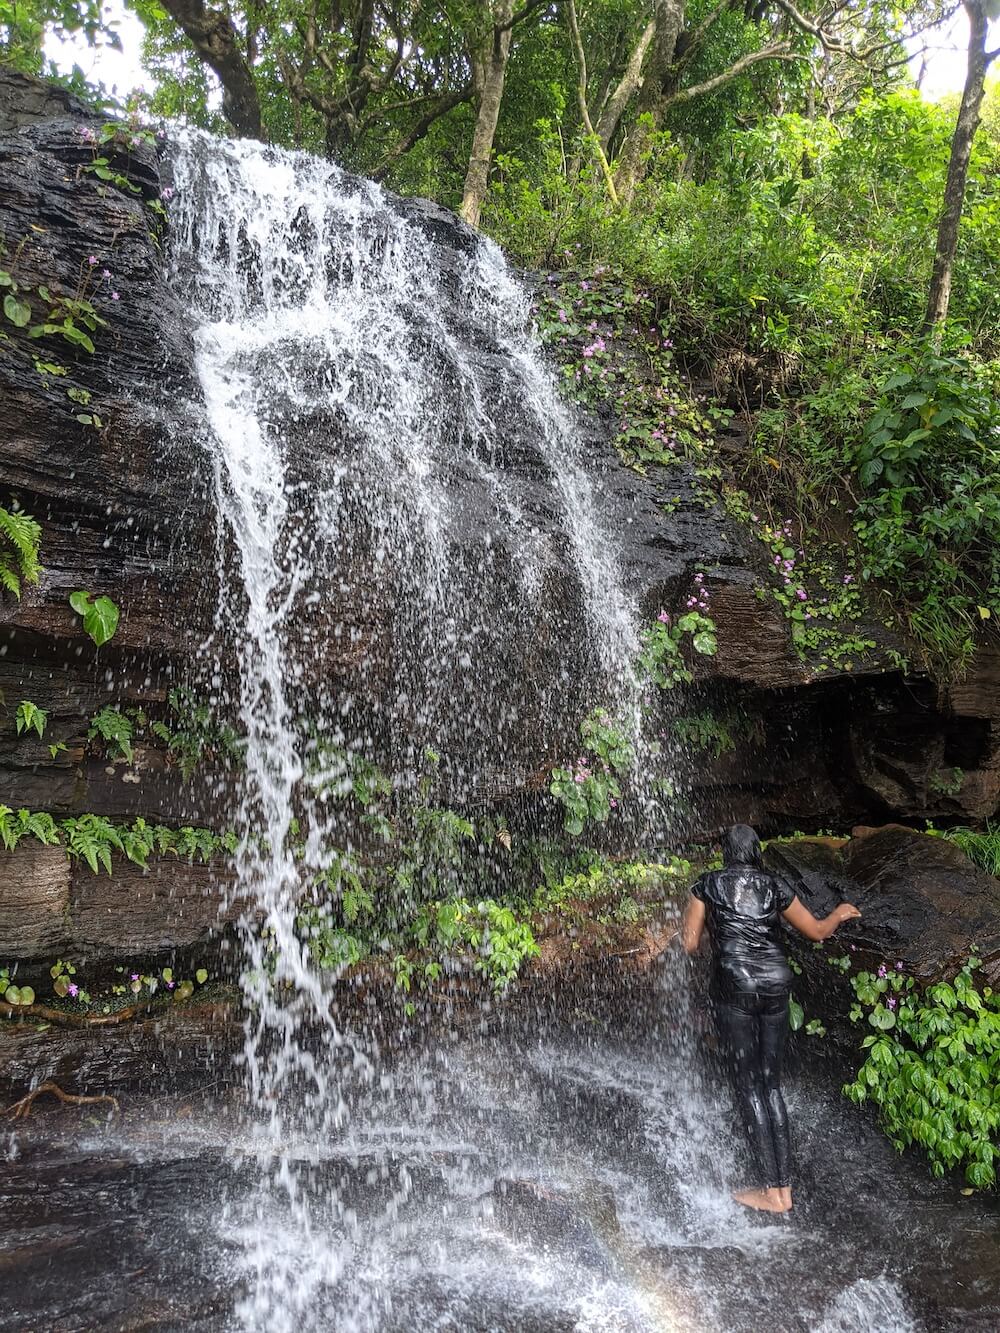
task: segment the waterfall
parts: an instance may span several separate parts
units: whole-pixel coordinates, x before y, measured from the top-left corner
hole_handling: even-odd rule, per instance
[[[219,529],[218,552],[223,588],[217,639],[217,693],[238,710],[248,742],[239,798],[239,892],[249,900],[246,1065],[253,1099],[272,1144],[336,1134],[344,1121],[341,1074],[368,1061],[363,1045],[340,1031],[332,1015],[332,980],[314,968],[295,926],[303,885],[357,838],[328,794],[349,788],[351,755],[383,764],[399,784],[414,783],[429,748],[448,799],[459,802],[515,787],[530,764],[563,756],[588,705],[616,698],[634,704],[635,615],[621,582],[616,547],[573,415],[563,404],[532,329],[529,298],[493,244],[319,160],[245,141],[220,142],[189,131],[173,148],[172,282],[190,310]],[[265,1238],[246,1318],[268,1328],[290,1327],[311,1296]],[[301,1235],[311,1227],[304,1179],[284,1156],[275,1176],[293,1202]],[[332,1275],[316,1264],[315,1282]]]

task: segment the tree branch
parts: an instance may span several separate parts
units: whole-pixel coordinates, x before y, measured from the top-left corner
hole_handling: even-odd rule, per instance
[[[402,137],[384,157],[372,173],[372,179],[379,181],[383,180],[390,167],[425,137],[434,123],[456,107],[472,100],[473,91],[471,85],[445,96],[421,118],[416,123],[407,134]]]
[[[246,137],[263,137],[259,98],[253,73],[239,46],[239,36],[227,12],[207,9],[202,0],[163,0],[164,7],[181,28],[194,47],[198,56],[218,77],[223,89],[222,111],[238,135]]]
[[[566,0],[568,24],[578,66],[578,104],[585,129],[596,150],[609,197],[614,207],[618,207],[619,201],[608,159],[594,130],[587,103],[587,71],[586,58],[578,23],[575,0]]]
[[[727,70],[703,82],[675,92],[666,96],[662,104],[665,110],[714,91],[733,80],[755,64],[767,60],[774,60],[790,62],[809,60],[807,54],[791,52],[787,43],[775,43],[756,52],[749,53],[738,60]]]

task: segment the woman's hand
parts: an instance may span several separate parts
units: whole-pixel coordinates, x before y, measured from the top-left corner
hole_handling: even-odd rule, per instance
[[[860,918],[862,914],[860,910],[852,904],[844,902],[838,905],[830,915],[836,919],[836,924],[839,925],[849,920]]]
[[[783,914],[788,923],[809,939],[818,942],[829,938],[841,924],[848,920],[859,918],[862,914],[853,904],[841,903],[826,917],[818,919],[806,908],[796,896]]]

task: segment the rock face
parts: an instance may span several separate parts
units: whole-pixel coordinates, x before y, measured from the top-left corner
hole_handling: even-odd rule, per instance
[[[82,132],[100,125],[72,97],[0,69],[1,267],[10,271],[35,320],[46,313],[38,289],[86,296],[102,319],[92,356],[57,336],[31,340],[9,324],[0,359],[0,504],[18,503],[42,523],[43,580],[16,599],[0,592],[0,805],[37,810],[221,827],[228,813],[227,775],[206,772],[185,783],[173,759],[146,734],[127,763],[88,734],[94,714],[107,703],[162,717],[173,685],[204,682],[227,652],[225,643],[211,643],[218,595],[216,517],[207,493],[209,470],[178,405],[198,398],[186,315],[164,278],[159,217],[149,206],[162,188],[160,155],[148,142],[115,151],[113,167],[131,180],[137,191],[102,182],[87,170],[95,155]],[[1000,802],[1000,654],[984,655],[963,683],[939,691],[930,681],[845,671],[816,681],[792,651],[784,619],[754,594],[761,577],[752,544],[722,513],[704,507],[694,475],[681,464],[667,476],[641,478],[621,467],[606,440],[605,423],[592,420],[586,445],[622,539],[625,579],[650,614],[684,596],[695,568],[706,568],[719,635],[719,655],[699,660],[695,707],[727,708],[744,719],[733,750],[719,758],[693,753],[688,763],[689,832],[704,835],[737,818],[768,830],[925,815],[985,818]],[[97,881],[58,850],[27,845],[5,856],[0,961],[36,960],[71,949],[93,960],[195,946],[219,926],[226,877],[180,861],[165,862],[143,877],[131,869]],[[377,644],[384,613],[361,570],[324,610],[344,625],[342,660],[313,667],[351,683],[360,645]],[[79,588],[108,596],[121,608],[121,626],[111,643],[96,649],[67,600]],[[446,211],[418,201],[395,202],[444,255],[470,246],[470,233]],[[495,517],[476,501],[469,473],[454,480],[470,549],[487,540]],[[28,698],[50,714],[45,736],[17,735],[14,710]],[[514,439],[505,447],[513,494],[531,496],[533,480]],[[301,463],[303,479],[324,437],[306,424]],[[530,670],[545,672],[546,647],[538,644]],[[505,795],[523,795],[524,776],[518,768]]]
[[[944,839],[897,825],[873,830],[858,829],[852,839],[805,839],[768,845],[767,865],[787,879],[814,915],[825,916],[839,901],[851,901],[863,912],[860,920],[843,926],[825,950],[815,951],[794,936],[789,941],[805,972],[795,989],[807,993],[822,1014],[845,1014],[851,995],[839,972],[828,965],[827,958],[849,951],[853,966],[872,969],[901,962],[906,973],[924,984],[955,975],[974,948],[982,959],[984,980],[996,987],[1000,978],[1000,882],[977,868],[958,847]]]

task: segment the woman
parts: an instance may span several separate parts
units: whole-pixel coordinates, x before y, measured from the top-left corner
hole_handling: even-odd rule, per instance
[[[821,941],[831,936],[842,922],[861,916],[858,908],[843,902],[827,917],[818,921],[782,881],[763,869],[760,839],[752,828],[740,824],[729,829],[723,843],[724,869],[704,874],[693,887],[683,920],[682,943],[688,955],[697,952],[707,923],[713,954],[711,996],[721,1043],[726,1056],[758,1176],[758,1188],[734,1192],[734,1198],[746,1207],[783,1213],[791,1210],[790,1153],[787,1115],[780,1085],[782,1057],[787,1029],[791,973],[782,944],[779,914],[810,940]]]

